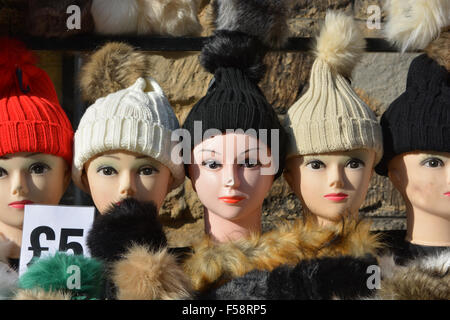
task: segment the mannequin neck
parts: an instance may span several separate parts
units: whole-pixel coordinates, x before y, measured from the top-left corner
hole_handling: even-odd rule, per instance
[[[309,216],[312,220],[315,223],[319,226],[324,227],[332,226],[340,222],[340,220],[336,220],[336,221],[324,218],[324,217],[317,215],[308,211]],[[358,217],[359,215],[359,211],[355,212],[351,212],[349,218],[350,216],[354,217]]]
[[[417,208],[412,207],[410,204],[407,204],[407,230],[406,241],[419,245],[432,246],[450,246],[450,219],[446,219],[442,217],[434,215]]]
[[[0,238],[5,238],[1,240],[11,241],[11,248],[9,253],[8,258],[16,259],[20,257],[20,251],[22,240],[22,230],[17,228],[12,227],[3,223],[4,222],[0,222]]]
[[[251,232],[261,233],[261,223],[262,205],[253,212],[250,212],[244,215],[241,219],[232,221],[224,218],[204,207],[205,227],[205,233],[209,235],[213,240],[222,243],[239,239],[248,236]]]

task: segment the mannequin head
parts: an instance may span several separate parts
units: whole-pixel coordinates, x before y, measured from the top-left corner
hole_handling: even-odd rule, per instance
[[[98,210],[102,214],[114,204],[118,203],[124,199],[130,197],[140,201],[153,201],[159,211],[173,181],[173,178],[169,169],[165,166],[151,157],[137,153],[123,150],[115,150],[102,153],[89,160],[84,166],[82,177],[83,184],[86,185]]]
[[[391,159],[388,165],[388,175],[392,183],[402,196],[405,202],[407,213],[407,218],[408,227],[407,240],[418,244],[444,246],[450,246],[450,153],[446,152],[434,152],[416,151],[398,155]]]
[[[302,202],[305,213],[310,214],[312,218],[321,224],[325,224],[338,222],[344,215],[349,214],[356,216],[358,215],[358,211],[366,196],[373,170],[375,158],[375,151],[366,149],[356,149],[358,150],[345,151],[292,157],[288,159],[284,176],[289,185]]]
[[[211,235],[216,240],[221,242],[239,238],[246,235],[251,231],[260,232],[262,208],[263,201],[270,189],[274,180],[274,175],[264,174],[263,168],[268,168],[272,164],[268,161],[262,161],[259,156],[259,148],[265,148],[261,153],[271,158],[270,150],[265,144],[259,143],[256,137],[244,134],[228,133],[211,137],[196,145],[192,152],[193,163],[188,168],[193,187],[204,207],[206,233]],[[248,146],[259,146],[254,148]]]

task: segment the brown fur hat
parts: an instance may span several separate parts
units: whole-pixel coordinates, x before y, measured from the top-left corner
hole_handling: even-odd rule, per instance
[[[384,265],[380,264],[383,278],[381,282],[381,287],[375,299],[394,300],[450,300],[450,250],[448,250],[434,256],[425,257],[412,261],[405,266],[400,266],[388,267],[388,272],[384,269]]]
[[[80,83],[83,99],[90,103],[95,102],[98,98],[106,96],[111,93],[127,88],[135,83],[138,78],[150,76],[151,66],[147,55],[134,49],[133,47],[125,43],[111,42],[105,45],[91,56],[88,61],[82,68],[80,76]]]
[[[375,255],[377,249],[381,247],[378,235],[370,233],[370,222],[366,220],[346,219],[336,225],[325,228],[318,225],[309,219],[303,220],[299,219],[292,223],[285,223],[274,230],[262,235],[254,234],[248,238],[220,244],[214,243],[207,236],[201,242],[194,246],[194,253],[186,259],[183,266],[186,273],[189,277],[195,290],[204,291],[222,284],[233,278],[241,276],[254,269],[270,271],[279,266],[285,264],[293,265],[305,259],[324,257],[332,257],[344,255],[359,257],[369,254]]]
[[[440,36],[429,44],[425,49],[425,51],[430,58],[434,60],[440,65],[446,68],[450,73],[450,27],[447,27],[440,35]]]
[[[165,248],[155,252],[144,246],[140,245],[133,245],[124,256],[124,257],[112,266],[112,273],[111,278],[117,290],[117,299],[122,300],[163,300],[186,299],[192,298],[190,282],[177,262],[175,256],[171,255]]]

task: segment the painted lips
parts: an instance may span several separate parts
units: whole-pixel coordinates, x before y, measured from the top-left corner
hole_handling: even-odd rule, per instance
[[[244,199],[245,199],[245,197],[235,196],[233,197],[220,197],[219,199],[226,203],[234,204],[239,202]]]
[[[23,201],[18,201],[10,203],[9,206],[13,208],[20,209],[24,209],[24,206],[27,204],[32,204],[35,202],[28,200],[21,200]]]
[[[446,192],[446,193],[443,194],[447,196],[450,197],[450,192]]]
[[[338,202],[343,200],[347,198],[348,196],[347,194],[343,193],[332,193],[324,196],[326,198],[332,201]]]

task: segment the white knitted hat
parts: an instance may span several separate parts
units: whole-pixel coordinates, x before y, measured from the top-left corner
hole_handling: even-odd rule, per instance
[[[316,59],[311,70],[309,87],[306,93],[290,107],[286,121],[286,129],[290,137],[290,145],[288,156],[325,153],[339,151],[347,151],[361,148],[374,150],[376,154],[375,165],[381,159],[383,152],[381,128],[374,113],[358,96],[353,90],[347,78],[364,49],[365,43],[364,38],[359,32],[352,18],[341,13],[327,12],[325,23],[317,40],[316,51]]]
[[[150,77],[144,78],[140,77],[132,86],[98,99],[85,112],[75,133],[74,142],[74,154],[72,176],[74,183],[84,191],[89,192],[88,188],[83,184],[81,178],[84,164],[95,155],[108,151],[117,150],[125,150],[150,156],[169,168],[174,178],[171,189],[180,185],[184,180],[185,175],[183,164],[175,164],[171,158],[171,152],[176,143],[171,141],[171,135],[173,131],[179,128],[179,123],[163,91],[157,82]]]

